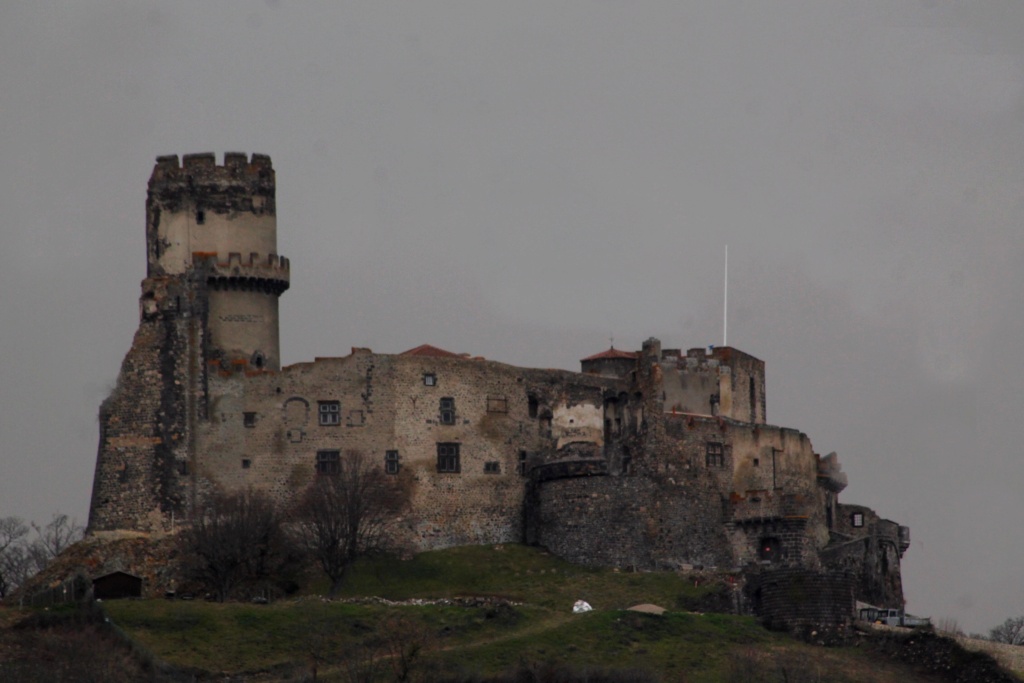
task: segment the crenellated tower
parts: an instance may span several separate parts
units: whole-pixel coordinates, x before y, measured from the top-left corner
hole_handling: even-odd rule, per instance
[[[232,363],[243,359],[258,369],[280,369],[278,296],[289,287],[289,262],[277,253],[275,177],[269,156],[254,154],[250,162],[244,153],[225,153],[224,166],[218,166],[212,153],[185,155],[180,166],[176,155],[159,157],[149,182],[147,202],[147,278],[188,277],[208,290],[208,352],[211,358]]]
[[[220,167],[211,153],[159,157],[149,180],[146,208],[147,272],[140,299],[140,320],[133,344],[123,362],[117,386],[100,408],[100,437],[89,524],[90,530],[167,528],[175,520],[190,517],[196,504],[202,464],[197,461],[196,433],[199,422],[210,419],[209,372],[272,372],[280,369],[278,298],[289,285],[289,261],[277,253],[274,173],[269,156],[227,153]]]

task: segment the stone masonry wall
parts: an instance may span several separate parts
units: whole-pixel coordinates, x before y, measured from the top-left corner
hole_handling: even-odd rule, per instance
[[[851,625],[855,607],[853,587],[854,579],[851,575],[840,572],[825,572],[799,568],[786,568],[764,572],[747,584],[757,593],[753,601],[756,610],[769,628],[800,633],[809,629],[831,628],[836,629]]]
[[[900,564],[902,553],[900,529],[895,523],[881,518],[872,510],[863,506],[841,504],[836,506],[836,516],[832,542],[822,552],[822,561],[828,567],[850,573],[855,577],[856,599],[879,607],[900,608],[904,605]],[[859,515],[860,526],[854,526],[852,522],[854,515]]]
[[[154,529],[166,527],[171,515],[186,516],[188,507],[188,491],[180,477],[188,471],[192,448],[193,425],[205,399],[204,375],[196,369],[200,359],[196,350],[202,346],[205,333],[204,298],[196,295],[193,283],[179,279],[151,278],[144,281],[140,305],[141,321],[131,349],[124,359],[116,388],[100,407],[100,437],[90,512],[89,530],[124,529]]]
[[[722,502],[712,490],[684,481],[672,482],[665,478],[626,476],[580,476],[549,480],[538,484],[531,514],[536,542],[560,557],[585,565],[648,569],[672,569],[687,565],[700,565],[708,567],[728,567],[732,564],[728,540],[724,532]]]
[[[552,450],[565,434],[530,413],[529,396],[539,397],[538,403],[563,405],[568,397],[547,388],[562,383],[564,372],[523,369],[483,360],[378,354],[356,348],[350,356],[294,365],[279,372],[252,373],[213,367],[210,418],[199,429],[199,473],[225,490],[260,488],[288,506],[317,476],[317,454],[323,451],[360,452],[383,469],[389,451],[397,453],[400,474],[411,493],[411,510],[402,521],[405,545],[418,549],[473,543],[521,541],[525,483],[520,467],[524,460]],[[440,472],[438,466],[438,443],[458,446],[459,471]],[[337,401],[340,416],[337,424],[320,425],[319,404]],[[441,414],[442,398],[455,407],[450,420]]]

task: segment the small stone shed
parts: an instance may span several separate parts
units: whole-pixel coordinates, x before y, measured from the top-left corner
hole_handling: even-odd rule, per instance
[[[142,596],[142,578],[123,571],[116,571],[93,579],[93,592],[96,599],[107,600]]]

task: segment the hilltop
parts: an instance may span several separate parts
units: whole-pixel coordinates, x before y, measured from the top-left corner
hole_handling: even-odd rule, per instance
[[[733,588],[727,573],[626,572],[582,567],[565,562],[541,550],[513,545],[464,547],[424,553],[407,562],[381,558],[360,562],[338,599],[328,600],[319,594],[327,586],[315,578],[308,591],[270,604],[210,603],[203,600],[121,600],[102,603],[103,613],[114,629],[98,619],[70,618],[70,626],[51,613],[46,619],[10,608],[4,609],[5,650],[0,651],[0,673],[9,672],[17,657],[45,642],[50,664],[57,667],[53,629],[67,629],[57,640],[78,643],[85,628],[111,657],[101,659],[95,651],[82,661],[103,667],[104,675],[94,678],[52,678],[47,680],[219,680],[310,681],[315,667],[318,680],[489,680],[511,671],[521,680],[573,680],[571,672],[591,671],[589,680],[725,682],[752,681],[818,681],[935,683],[939,681],[1015,681],[985,656],[967,653],[948,640],[930,634],[859,636],[843,647],[825,647],[764,629],[751,617],[711,612],[728,608]],[[668,609],[663,616],[627,610],[640,603],[652,603]],[[595,607],[591,613],[572,614],[573,603],[581,598]],[[27,617],[39,629],[14,629],[12,624]]]

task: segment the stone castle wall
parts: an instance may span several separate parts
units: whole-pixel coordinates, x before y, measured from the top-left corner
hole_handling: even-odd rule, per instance
[[[765,571],[748,584],[748,588],[755,594],[753,600],[756,610],[770,628],[789,631],[802,635],[814,629],[825,629],[839,630],[852,624],[855,605],[854,593],[855,581],[854,576],[840,572],[824,572],[795,567]]]
[[[124,360],[115,389],[99,409],[100,438],[90,510],[90,530],[129,529],[151,530],[168,527],[171,515],[188,516],[189,490],[181,478],[193,456],[195,422],[205,407],[205,376],[198,353],[206,336],[204,299],[196,296],[191,283],[165,278],[148,278],[143,283],[139,325],[130,351]]]

